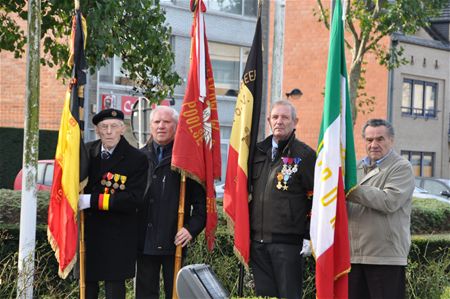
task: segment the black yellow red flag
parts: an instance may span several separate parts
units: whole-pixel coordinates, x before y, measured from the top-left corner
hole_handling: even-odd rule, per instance
[[[71,46],[69,63],[73,68],[70,86],[66,94],[61,120],[55,157],[53,183],[50,198],[48,216],[48,239],[54,251],[59,264],[59,276],[65,279],[75,264],[77,256],[78,230],[77,215],[79,193],[87,179],[87,155],[82,136],[84,126],[82,121],[84,96],[84,86],[86,82],[86,63],[84,52],[86,37],[86,22],[81,13],[78,10],[72,20]]]
[[[236,104],[233,124],[231,133],[224,196],[224,209],[231,223],[234,230],[234,250],[236,254],[244,264],[248,264],[250,253],[250,235],[248,202],[250,181],[251,177],[251,165],[258,134],[259,121],[261,110],[262,84],[262,54],[261,21],[260,16],[257,21],[256,29],[253,42],[242,78],[241,84]]]

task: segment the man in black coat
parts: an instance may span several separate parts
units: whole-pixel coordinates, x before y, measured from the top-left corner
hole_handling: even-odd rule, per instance
[[[80,195],[79,208],[85,211],[86,276],[86,299],[98,298],[99,288],[98,281],[105,281],[105,288],[106,298],[125,298],[125,279],[134,277],[137,248],[137,210],[142,204],[142,198],[146,188],[148,163],[144,154],[129,144],[123,136],[125,131],[124,116],[120,110],[109,109],[99,112],[93,119],[96,132],[101,139],[87,144],[89,156],[89,180],[85,190],[85,194]]]
[[[172,147],[178,120],[178,113],[173,108],[165,106],[157,106],[150,114],[150,124],[151,138],[147,144],[142,150],[147,156],[149,163],[148,181],[144,204],[144,208],[139,213],[139,250],[137,262],[136,283],[136,299],[159,298],[159,284],[161,267],[163,271],[165,298],[172,298],[174,271],[175,252],[176,246],[180,244],[184,247],[203,230],[206,224],[206,196],[203,187],[193,180],[187,178],[186,185],[184,227],[177,231],[177,223],[180,187],[180,173],[171,170]]]

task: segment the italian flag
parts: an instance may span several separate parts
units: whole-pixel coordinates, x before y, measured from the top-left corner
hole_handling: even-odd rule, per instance
[[[346,65],[344,47],[344,32],[341,0],[335,2],[331,31],[323,115],[318,146],[315,172],[314,191],[310,233],[314,256],[316,260],[316,284],[317,298],[348,298],[348,274],[350,270],[350,251],[349,247],[347,213],[345,201],[346,195],[356,183],[356,164],[351,114],[348,90]]]

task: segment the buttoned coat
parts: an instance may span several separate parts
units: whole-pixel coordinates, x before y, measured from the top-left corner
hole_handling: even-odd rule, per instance
[[[180,174],[171,168],[172,147],[173,143],[165,147],[162,160],[158,162],[154,149],[153,142],[149,142],[141,151],[146,155],[149,163],[147,189],[145,197],[143,210],[139,211],[139,251],[147,255],[175,255],[175,249],[174,240],[177,232],[178,212],[180,189]],[[185,192],[184,226],[194,238],[203,230],[206,224],[206,196],[203,187],[194,180],[187,178]]]
[[[362,161],[357,165],[358,184],[356,188],[350,192],[347,198],[348,217],[351,248],[351,263],[366,264],[406,265],[411,242],[410,231],[410,221],[413,189],[415,185],[412,167],[409,161],[398,155],[395,151],[391,151],[382,161],[371,170]]]
[[[89,156],[89,182],[84,190],[86,194],[91,194],[91,207],[85,210],[86,275],[86,281],[119,280],[134,277],[137,249],[137,210],[142,204],[142,200],[146,186],[148,162],[144,154],[129,144],[122,136],[111,157],[105,161],[100,158],[101,144],[100,139],[87,144]],[[105,186],[101,183],[108,172],[126,177],[124,190],[117,188],[110,197],[108,210],[99,210],[99,195],[105,193]]]

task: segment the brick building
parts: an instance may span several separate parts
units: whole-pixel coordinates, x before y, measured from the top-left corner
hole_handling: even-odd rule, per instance
[[[417,38],[397,37],[399,42],[406,46],[408,55],[428,62],[428,70],[418,64],[405,66],[391,73],[384,67],[380,66],[373,55],[366,55],[366,94],[377,99],[370,114],[358,114],[354,130],[358,159],[365,154],[360,135],[362,124],[369,118],[389,118],[397,129],[397,150],[413,161],[419,152],[419,174],[449,177],[448,147],[449,115],[448,111],[450,86],[448,12],[445,11],[435,30],[441,35],[426,30],[419,32]],[[317,5],[316,0],[285,0],[285,37],[282,93],[298,88],[303,92],[302,99],[292,101],[297,108],[300,120],[297,129],[298,137],[314,148],[316,148],[321,119],[327,62],[329,33],[312,12]],[[218,95],[222,136],[222,155],[225,162],[234,106],[235,97],[225,95],[226,89],[237,89],[252,38],[256,21],[255,9],[257,0],[240,0],[238,9],[217,5],[215,1],[205,1],[209,7],[206,18],[206,24]],[[13,59],[12,53],[1,51],[0,56],[0,127],[23,127],[25,89],[26,59]],[[187,0],[160,1],[167,13],[167,21],[173,28],[173,43],[176,60],[175,68],[182,77],[186,77],[189,63],[189,32],[192,19]],[[41,67],[40,129],[57,130],[66,86],[55,78],[57,72],[46,67]],[[403,108],[403,82],[411,79],[438,84],[435,102],[435,115],[409,113]],[[119,99],[129,91],[129,87],[118,84],[113,80],[105,83],[102,78],[113,77],[118,73],[113,59],[109,67],[102,69],[90,78],[88,111],[91,115],[101,108],[102,94],[115,93]],[[270,82],[272,48],[274,0],[264,1],[263,26],[266,38],[265,48],[266,82]],[[422,144],[411,136],[411,132],[419,132],[425,127],[424,135],[439,129],[440,147],[430,147],[429,142]],[[423,153],[432,155],[433,170],[422,172],[423,163],[427,163]],[[176,88],[176,108],[180,105],[185,85]],[[436,60],[440,67],[438,72],[431,67]],[[381,43],[390,46],[391,38],[386,38]],[[331,1],[324,1],[324,5],[329,5]],[[268,99],[268,87],[264,98]],[[96,138],[91,134],[90,139]]]

